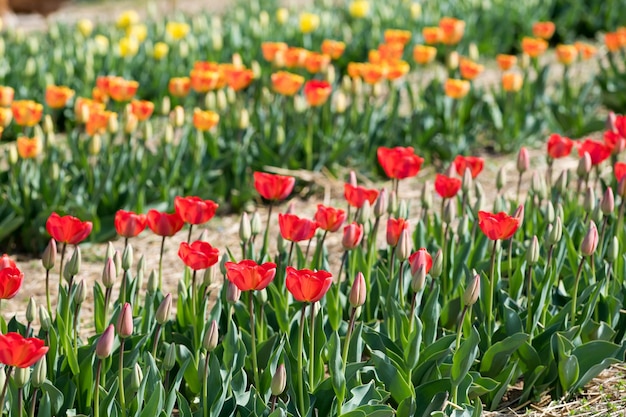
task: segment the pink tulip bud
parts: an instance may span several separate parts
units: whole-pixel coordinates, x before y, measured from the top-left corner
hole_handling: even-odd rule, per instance
[[[102,281],[105,288],[110,288],[114,285],[117,274],[117,272],[114,260],[111,258],[107,258],[103,272],[102,277]]]
[[[228,281],[227,294],[226,298],[229,303],[237,303],[239,300],[241,295],[241,291],[235,284],[230,281]]]
[[[218,343],[219,334],[217,322],[216,320],[213,320],[205,333],[203,340],[203,346],[208,352],[212,352],[216,347]]]
[[[605,129],[612,132],[616,132],[617,130],[615,125],[617,117],[615,113],[611,111],[608,115],[606,121],[605,125]]]
[[[590,157],[589,153],[585,152],[581,158],[580,157],[577,169],[577,174],[579,178],[585,178],[589,173],[591,169],[592,165],[591,157]]]
[[[585,236],[582,241],[580,250],[583,256],[591,256],[596,250],[598,243],[598,231],[596,226],[594,222],[590,220],[590,225]]]
[[[360,307],[365,303],[367,290],[365,281],[364,276],[361,272],[358,272],[355,278],[349,295],[349,299],[350,305],[354,308]]]
[[[360,244],[363,237],[363,227],[359,224],[354,222],[349,224],[344,227],[342,243],[343,247],[347,250],[351,250],[355,248]]]
[[[626,197],[626,176],[619,181],[617,191],[618,195],[623,199],[625,199]]]
[[[355,171],[351,170],[349,174],[349,178],[348,182],[351,186],[356,187],[357,187],[357,179]]]
[[[519,227],[517,228],[521,228],[523,224],[525,212],[525,209],[523,204],[520,204],[516,209],[513,215],[513,217],[519,220]]]
[[[395,249],[396,258],[400,261],[405,261],[410,255],[412,250],[412,246],[411,235],[409,231],[409,227],[402,230],[398,243]]]
[[[528,151],[525,147],[521,147],[518,153],[517,160],[517,169],[520,174],[525,172],[529,169],[530,163],[530,161]]]
[[[385,188],[382,188],[374,204],[373,209],[374,216],[378,218],[382,216],[386,213],[388,205],[388,196],[387,192]]]
[[[445,175],[448,177],[453,177],[455,174],[456,170],[454,164],[450,164],[446,170],[445,171]]]
[[[159,306],[155,314],[156,321],[162,326],[168,320],[170,313],[172,305],[172,296],[169,292],[162,301]]]
[[[133,325],[132,308],[129,303],[125,303],[122,308],[119,314],[117,322],[117,332],[120,338],[126,338],[132,335],[133,331]]]
[[[115,334],[114,327],[111,323],[105,330],[100,337],[97,342],[95,351],[98,358],[102,360],[110,356],[112,351]]]
[[[479,296],[480,290],[480,275],[475,273],[473,278],[466,289],[463,295],[463,303],[467,306],[471,306],[476,303]]]
[[[602,211],[605,216],[609,216],[613,213],[615,204],[613,191],[611,187],[608,187],[605,191],[600,206]]]

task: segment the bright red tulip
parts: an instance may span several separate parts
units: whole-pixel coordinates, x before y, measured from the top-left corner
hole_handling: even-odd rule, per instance
[[[614,127],[617,132],[622,138],[626,138],[626,115],[616,115],[615,118],[614,123]]]
[[[363,187],[358,186],[354,186],[348,183],[344,184],[344,196],[347,201],[349,205],[357,208],[361,208],[367,199],[372,206],[377,198],[380,191],[373,189],[367,189]]]
[[[401,234],[404,229],[408,229],[409,223],[406,219],[400,218],[397,219],[393,218],[389,218],[387,222],[386,238],[389,246],[395,247],[398,243]]]
[[[566,137],[562,136],[558,134],[552,134],[549,138],[547,144],[548,156],[549,154],[550,158],[556,159],[564,157],[569,156],[574,145],[574,142],[570,139]]]
[[[604,143],[611,148],[612,153],[616,154],[622,152],[626,146],[626,139],[616,132],[610,130],[606,130],[603,135]]]
[[[625,177],[626,177],[626,162],[616,162],[614,166],[614,174],[618,183],[619,182]]]
[[[320,229],[330,232],[336,232],[342,225],[346,218],[346,213],[344,210],[338,209],[320,204],[318,204],[316,213],[314,217],[318,224]]]
[[[195,271],[199,270],[206,269],[218,262],[219,254],[219,249],[212,247],[209,243],[202,241],[195,241],[190,244],[183,242],[180,245],[178,253],[179,258],[190,268]]]
[[[601,163],[610,157],[611,153],[611,148],[604,143],[595,141],[590,139],[586,139],[578,148],[579,156],[583,156],[585,152],[589,154],[591,158],[592,165],[595,166]]]
[[[511,238],[520,226],[520,220],[503,212],[501,212],[496,214],[483,211],[479,211],[478,214],[480,228],[487,237],[491,240],[505,240]]]
[[[174,202],[175,210],[184,222],[195,225],[204,224],[214,217],[218,204],[211,200],[204,200],[196,196],[184,197],[176,196]]]
[[[412,274],[416,273],[420,266],[424,266],[425,274],[429,272],[432,266],[433,262],[431,256],[425,248],[421,248],[409,256],[409,262]]]
[[[315,234],[318,227],[318,223],[307,219],[301,218],[293,214],[287,214],[279,213],[279,226],[281,235],[285,239],[293,242],[297,242],[311,239]]]
[[[298,270],[290,266],[286,267],[286,287],[296,300],[303,302],[317,302],[322,298],[331,286],[333,277],[331,273],[323,270],[318,271],[314,271],[306,269]]]
[[[61,216],[54,212],[47,218],[46,229],[51,236],[60,243],[74,244],[75,245],[86,239],[92,231],[93,226],[92,222],[86,221],[84,222],[77,218],[72,216]]]
[[[147,223],[149,228],[157,235],[165,237],[169,237],[174,235],[183,228],[184,222],[177,212],[169,214],[152,209],[147,212]]]
[[[48,352],[48,347],[44,345],[44,341],[37,338],[25,338],[17,333],[12,332],[5,334],[0,334],[0,362],[8,366],[23,368],[28,368],[40,360]]]
[[[10,299],[14,297],[17,293],[21,287],[24,275],[17,267],[13,266],[9,266],[0,270],[0,299]]]
[[[347,250],[351,250],[357,247],[361,242],[363,237],[364,231],[362,225],[354,222],[349,224],[344,227],[343,232],[342,246]]]
[[[0,258],[0,270],[11,267],[16,267],[15,263],[7,254],[3,254]]]
[[[268,200],[279,201],[286,199],[293,190],[295,183],[295,179],[294,177],[258,172],[254,172],[254,186],[258,193],[264,198]]]
[[[441,174],[437,174],[434,184],[435,191],[443,198],[452,198],[457,194],[461,187],[462,183],[460,179],[449,177],[445,175]]]
[[[379,163],[388,177],[394,179],[402,179],[415,176],[418,174],[424,159],[415,154],[412,147],[394,147],[396,148],[379,147],[377,151],[377,155]]]
[[[259,290],[263,290],[271,283],[275,276],[276,272],[276,264],[268,262],[259,265],[254,260],[243,260],[238,263],[230,262],[225,263],[227,277],[229,281],[236,285],[242,291]]]
[[[482,158],[473,156],[466,156],[458,155],[454,161],[454,165],[457,172],[460,176],[463,176],[466,169],[470,169],[471,174],[472,178],[476,178],[483,169],[484,167],[484,161]]]
[[[131,211],[121,210],[117,210],[114,221],[115,229],[120,236],[127,238],[131,238],[140,234],[147,226],[147,220],[145,214],[137,214]]]

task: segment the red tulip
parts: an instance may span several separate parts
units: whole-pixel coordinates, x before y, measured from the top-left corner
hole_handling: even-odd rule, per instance
[[[362,225],[355,222],[345,226],[343,230],[343,236],[342,243],[343,247],[347,250],[351,250],[357,247],[361,242],[363,237],[364,231]]]
[[[431,256],[425,248],[421,248],[409,256],[409,262],[412,274],[415,274],[420,267],[420,266],[424,266],[425,271],[426,275],[430,270],[432,266],[433,262]]]
[[[11,267],[16,267],[15,263],[7,254],[3,254],[0,258],[0,270]]]
[[[44,341],[37,338],[25,338],[17,333],[12,332],[5,334],[0,334],[0,362],[8,366],[23,368],[28,368],[40,360],[48,352],[48,347],[44,346]]]
[[[316,213],[314,217],[318,224],[321,229],[327,231],[332,232],[336,232],[342,225],[346,218],[346,214],[344,210],[334,208],[318,204]]]
[[[388,245],[395,247],[398,243],[401,234],[404,229],[408,229],[409,225],[408,221],[402,218],[395,219],[390,217],[387,222],[387,227],[386,236]]]
[[[152,209],[147,212],[147,223],[149,228],[157,235],[165,237],[169,237],[174,235],[183,228],[184,222],[177,212],[170,214]]]
[[[118,234],[123,237],[128,238],[134,237],[140,234],[147,226],[147,220],[145,214],[137,214],[131,211],[119,210],[116,213],[114,221],[115,228]]]
[[[24,275],[17,267],[13,266],[9,266],[0,270],[0,299],[10,299],[14,297],[17,293],[21,287]]]
[[[264,198],[268,200],[279,201],[286,199],[293,190],[295,183],[295,177],[278,175],[260,172],[254,172],[254,186],[258,193]]]
[[[626,139],[616,132],[609,130],[605,131],[603,136],[604,142],[607,146],[611,148],[611,153],[617,154],[623,151],[626,146]]]
[[[604,143],[595,141],[590,139],[586,139],[578,148],[579,156],[583,156],[586,151],[589,154],[591,158],[592,165],[595,166],[601,163],[610,157],[611,153],[611,148]]]
[[[209,243],[202,241],[195,241],[190,244],[183,242],[180,245],[178,253],[179,258],[190,268],[195,271],[199,270],[206,269],[218,262],[219,254],[219,249],[212,247]]]
[[[350,205],[357,208],[361,208],[367,199],[371,205],[373,204],[377,198],[379,193],[378,190],[372,189],[367,189],[363,187],[358,186],[354,186],[348,183],[344,184],[344,196],[348,203]]]
[[[84,222],[77,218],[72,216],[60,216],[54,211],[47,220],[46,225],[46,229],[51,236],[60,243],[74,244],[75,245],[86,239],[91,232],[93,227],[92,222],[86,221]]]
[[[184,222],[195,225],[203,224],[209,221],[215,214],[218,204],[211,200],[204,200],[196,196],[184,197],[176,196],[174,202],[175,210]]]
[[[566,137],[562,136],[558,134],[552,134],[549,138],[547,144],[548,154],[550,158],[556,159],[564,157],[569,156],[574,145],[574,142],[570,139]]]
[[[243,260],[238,263],[230,262],[226,262],[225,266],[228,280],[236,285],[241,291],[262,290],[268,286],[274,278],[276,273],[276,264],[268,262],[260,265],[252,260]]]
[[[501,212],[496,214],[482,211],[478,211],[479,226],[485,235],[492,240],[505,240],[511,238],[520,226],[520,220],[503,212]]]
[[[453,197],[457,194],[461,187],[462,183],[460,179],[449,177],[445,175],[441,174],[437,174],[434,185],[436,192],[444,199]]]
[[[626,162],[616,162],[614,166],[614,172],[617,182],[620,182],[625,176],[626,178]]]
[[[454,161],[454,165],[458,174],[461,176],[463,176],[466,169],[470,169],[471,174],[472,178],[476,178],[483,169],[484,167],[484,161],[481,157],[470,156],[466,157],[458,154]]]
[[[285,214],[279,213],[279,226],[281,235],[285,239],[293,242],[297,242],[311,239],[314,235],[318,227],[318,223],[310,220],[301,218],[293,214]]]
[[[617,132],[622,138],[626,138],[626,115],[616,115],[615,119],[614,124],[615,129]]]
[[[378,160],[385,173],[389,178],[396,179],[401,179],[416,176],[418,173],[424,160],[414,153],[413,147],[394,147],[396,148],[379,147],[377,151]]]
[[[324,270],[314,271],[306,269],[298,270],[290,266],[286,267],[286,287],[296,300],[303,302],[317,302],[323,297],[330,287],[332,283],[332,274]]]

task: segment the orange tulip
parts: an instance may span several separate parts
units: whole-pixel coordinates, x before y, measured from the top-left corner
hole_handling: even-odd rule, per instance
[[[328,55],[334,60],[339,59],[343,55],[345,48],[345,44],[344,42],[326,39],[322,42],[321,49],[322,53]]]
[[[279,94],[287,96],[292,96],[298,92],[304,82],[304,77],[288,72],[284,71],[280,71],[272,74],[271,78],[273,89]]]
[[[139,121],[144,121],[148,119],[152,114],[154,110],[154,105],[151,101],[143,100],[131,100],[131,112],[136,116]]]
[[[398,43],[404,45],[408,43],[411,39],[412,35],[410,31],[406,30],[392,29],[387,29],[384,33],[384,37],[385,43],[391,44],[392,43]]]
[[[249,69],[243,68],[232,67],[228,66],[223,69],[224,78],[229,87],[235,91],[239,91],[244,89],[248,87],[251,83],[254,77],[253,71]]]
[[[381,65],[368,63],[363,65],[361,69],[361,76],[365,82],[372,85],[378,83],[385,75],[384,67]]]
[[[547,50],[548,44],[544,39],[538,38],[524,37],[522,40],[522,49],[524,53],[533,58],[535,58],[543,54]]]
[[[325,71],[329,64],[331,59],[329,55],[317,53],[318,52],[309,52],[306,57],[304,65],[307,71],[314,74]]]
[[[559,62],[565,65],[569,65],[574,62],[578,55],[578,49],[573,45],[567,45],[559,44],[556,48],[556,55]]]
[[[520,74],[513,72],[507,72],[503,74],[501,79],[502,85],[503,90],[507,92],[516,92],[520,90],[523,84],[523,78]]]
[[[623,27],[619,27],[616,32],[618,35],[621,47],[625,47],[626,45],[626,27],[622,26]]]
[[[265,60],[269,62],[274,62],[276,55],[279,51],[285,51],[288,49],[288,45],[283,42],[263,42],[261,45],[262,53]]]
[[[443,30],[439,27],[424,27],[422,30],[422,35],[426,44],[436,44],[440,42],[443,38]]]
[[[301,67],[303,66],[306,60],[307,54],[308,56],[309,51],[303,48],[295,47],[290,47],[284,53],[284,60],[285,64],[288,68]]]
[[[211,70],[193,69],[190,74],[190,82],[191,88],[195,91],[199,93],[205,93],[212,90],[216,88],[219,82],[220,74],[218,71]]]
[[[120,77],[117,77],[109,81],[109,94],[112,99],[118,102],[122,102],[129,101],[133,98],[137,91],[139,84],[137,81],[127,80]]]
[[[413,57],[415,61],[419,64],[424,65],[431,63],[435,58],[437,53],[437,49],[435,47],[422,45],[416,45],[413,50]]]
[[[171,95],[175,97],[184,97],[188,95],[191,87],[191,81],[189,77],[174,77],[169,80],[168,89]]]
[[[102,90],[96,86],[97,87],[93,87],[92,92],[92,98],[95,102],[104,103],[108,102],[109,97],[108,96],[105,91]]]
[[[356,78],[361,77],[361,75],[366,64],[354,62],[350,62],[347,67],[347,71],[348,75],[352,78]]]
[[[478,75],[484,71],[484,66],[476,63],[468,59],[462,58],[460,61],[459,68],[461,75],[464,79],[470,80],[474,80]]]
[[[89,118],[86,123],[86,131],[88,135],[92,136],[98,133],[103,133],[108,126],[109,118],[113,115],[115,115],[115,113],[101,109],[96,108],[94,111],[90,111]]]
[[[445,94],[449,97],[455,99],[461,99],[465,97],[468,93],[470,89],[470,84],[468,80],[452,79],[448,78],[445,82],[444,86]]]
[[[547,40],[551,38],[555,31],[555,23],[548,21],[544,22],[536,22],[532,28],[533,36]]]
[[[384,43],[379,45],[378,50],[381,60],[391,62],[401,60],[403,55],[404,49],[404,45],[399,43]]]
[[[82,97],[77,97],[76,101],[75,99],[74,110],[75,115],[77,123],[85,123],[88,121],[82,119],[82,116],[86,114],[88,118],[91,113],[97,111],[104,111],[105,107],[104,103],[97,102],[91,99]]]
[[[37,157],[41,152],[41,143],[38,137],[33,138],[21,137],[17,137],[17,148],[19,156],[23,159],[32,159]]]
[[[203,111],[197,108],[195,108],[193,116],[193,123],[195,128],[201,131],[205,131],[209,130],[218,124],[219,120],[219,115],[212,111]]]
[[[517,62],[517,57],[514,55],[503,54],[499,54],[496,56],[496,60],[499,67],[502,71],[506,71],[512,68]]]
[[[379,50],[370,50],[368,53],[368,62],[371,64],[381,64],[382,60]]]
[[[111,82],[116,79],[121,79],[121,77],[111,76],[98,76],[96,82],[96,87],[105,94],[109,96],[109,91]]]
[[[220,64],[219,64],[215,62],[198,61],[194,63],[194,65],[193,70],[206,71],[213,71],[218,72],[220,69]]]
[[[315,107],[323,105],[328,99],[330,95],[331,91],[331,87],[329,83],[325,81],[311,80],[305,83],[304,92],[309,105]]]
[[[46,103],[50,108],[55,109],[59,109],[65,107],[70,98],[74,97],[74,90],[71,89],[65,86],[60,86],[50,85],[46,87],[45,96]]]
[[[617,32],[610,32],[606,33],[604,38],[605,44],[607,48],[610,52],[614,52],[618,51],[621,47],[621,43],[620,34]]]
[[[385,77],[389,80],[396,80],[402,77],[408,73],[410,69],[409,64],[405,61],[397,61],[386,66]]]
[[[31,127],[36,125],[41,119],[43,112],[43,107],[42,105],[31,100],[20,100],[12,102],[11,109],[16,123],[20,126],[26,126]]]
[[[443,35],[441,40],[444,44],[449,45],[453,45],[458,43],[462,38],[464,33],[465,25],[465,21],[450,17],[442,17],[439,22],[439,27],[441,30]]]
[[[14,89],[10,87],[6,86],[0,86],[0,106],[3,107],[9,107],[13,101],[14,95]]]
[[[583,42],[576,42],[574,45],[580,54],[582,60],[588,60],[595,56],[597,52],[597,48],[593,45]]]

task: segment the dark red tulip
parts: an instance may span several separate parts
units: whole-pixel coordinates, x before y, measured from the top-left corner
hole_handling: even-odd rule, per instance
[[[323,297],[331,286],[333,277],[331,273],[323,270],[318,271],[314,271],[306,269],[298,270],[290,266],[286,267],[286,287],[296,300],[303,302],[317,302]]]
[[[7,366],[23,368],[28,368],[40,360],[48,352],[48,347],[44,346],[44,341],[37,338],[24,338],[21,334],[10,332],[6,334],[0,334],[0,362]]]
[[[409,228],[409,223],[406,219],[400,218],[397,219],[393,218],[389,218],[387,222],[386,238],[388,245],[395,247],[398,243],[401,234],[403,230]]]
[[[16,267],[16,265],[15,263],[7,254],[3,254],[0,258],[0,270],[10,267]]]
[[[258,193],[264,198],[268,200],[279,201],[286,199],[293,190],[295,183],[295,178],[293,177],[260,172],[254,172],[254,186]]]
[[[9,266],[0,270],[0,299],[10,299],[14,297],[17,293],[21,287],[24,275],[17,267],[13,266]]]
[[[358,186],[354,186],[348,183],[344,184],[344,196],[347,201],[349,205],[357,208],[361,208],[366,200],[372,205],[373,205],[377,198],[379,193],[379,191],[375,189],[367,189],[363,187]]]
[[[547,149],[549,157],[553,159],[556,159],[564,157],[569,156],[574,145],[574,142],[570,139],[566,137],[562,136],[558,134],[552,134],[549,138],[547,144]]]
[[[342,246],[347,250],[351,250],[357,247],[361,242],[363,237],[364,231],[362,225],[354,222],[349,224],[344,227],[343,232]]]
[[[454,165],[457,172],[460,176],[463,176],[466,169],[470,170],[472,178],[476,178],[483,169],[484,167],[484,161],[482,158],[473,156],[466,156],[458,155],[454,161]]]
[[[479,227],[487,237],[492,240],[505,240],[512,237],[520,226],[520,219],[510,216],[506,212],[501,212],[496,214],[483,211],[478,211]]]
[[[178,253],[179,258],[190,268],[195,271],[198,270],[206,269],[218,262],[219,256],[219,249],[212,247],[209,243],[202,241],[195,241],[190,244],[183,242],[180,245]]]
[[[377,155],[379,163],[388,177],[394,179],[401,179],[416,176],[418,173],[424,160],[414,153],[413,147],[394,147],[396,148],[379,147],[377,151]]]
[[[619,182],[625,177],[626,177],[626,162],[616,162],[614,166],[614,174],[618,183]]]
[[[147,220],[145,214],[137,214],[131,211],[121,210],[117,210],[114,221],[115,229],[120,236],[127,238],[131,238],[140,234],[147,226]]]
[[[268,262],[259,265],[254,260],[243,260],[238,263],[230,262],[225,263],[227,277],[229,281],[236,285],[242,291],[259,290],[263,290],[271,283],[275,276],[276,272],[276,264]]]
[[[285,239],[293,242],[297,242],[311,239],[315,234],[318,227],[318,223],[307,219],[301,218],[293,214],[285,214],[279,213],[279,226],[281,235]]]
[[[424,266],[425,273],[429,272],[432,266],[433,262],[431,256],[425,248],[421,248],[409,256],[409,262],[412,274],[416,273],[420,266]]]
[[[149,228],[157,235],[165,237],[169,237],[174,235],[183,228],[184,222],[177,212],[171,213],[160,212],[153,209],[148,211],[147,216],[147,223]]]
[[[344,210],[338,209],[320,204],[318,204],[316,213],[314,217],[318,224],[321,229],[330,232],[334,232],[338,230],[342,225],[346,218],[346,213]]]
[[[434,184],[435,191],[439,194],[439,196],[445,199],[454,197],[458,192],[461,188],[462,184],[461,180],[456,178],[451,177],[441,174],[437,174]]]
[[[47,218],[46,229],[51,236],[60,243],[74,244],[75,245],[86,239],[92,231],[93,226],[92,222],[86,221],[84,222],[77,218],[72,216],[61,216],[54,212]]]
[[[601,163],[610,157],[611,153],[611,148],[604,143],[595,141],[590,139],[586,139],[585,141],[580,144],[578,148],[579,156],[582,157],[584,153],[588,153],[591,159],[592,166],[595,166]]]
[[[195,225],[204,224],[214,217],[218,204],[211,200],[204,200],[197,196],[183,197],[176,196],[174,202],[175,210],[183,220],[184,222]]]

